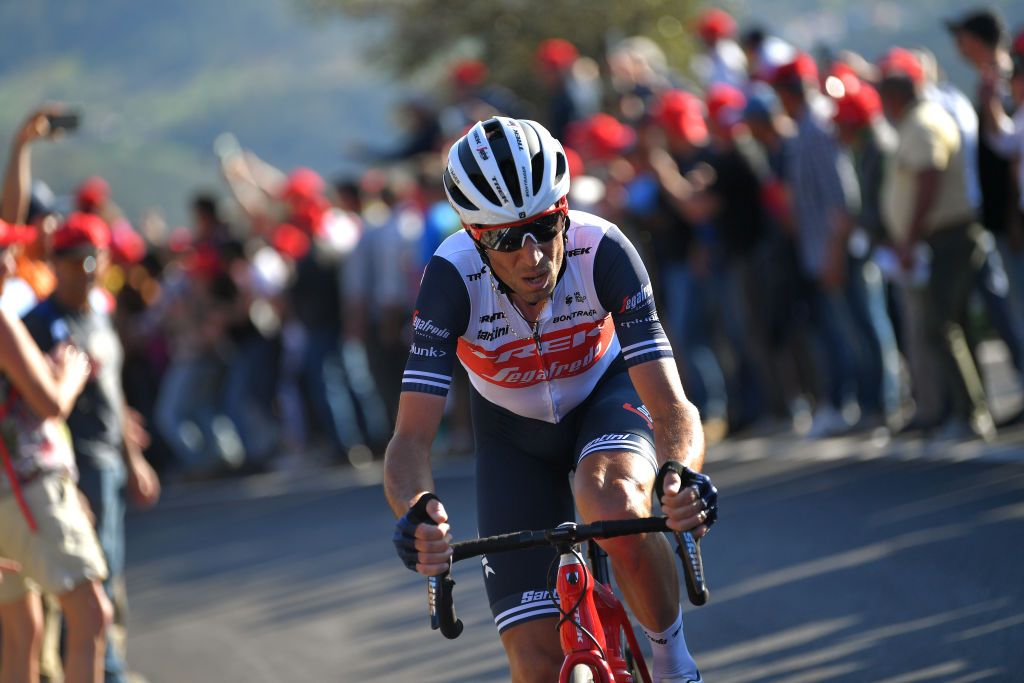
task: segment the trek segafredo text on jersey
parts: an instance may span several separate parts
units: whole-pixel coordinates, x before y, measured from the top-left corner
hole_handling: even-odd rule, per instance
[[[497,285],[469,235],[462,231],[449,237],[434,254],[423,277],[413,322],[413,341],[403,380],[403,390],[445,395],[450,386],[455,356],[464,365],[474,388],[487,400],[521,416],[556,423],[585,399],[619,356],[629,366],[673,354],[657,316],[649,277],[634,247],[615,225],[591,214],[570,210],[564,269],[549,303],[535,326],[527,322]]]

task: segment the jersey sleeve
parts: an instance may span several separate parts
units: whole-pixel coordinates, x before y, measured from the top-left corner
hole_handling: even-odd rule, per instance
[[[651,282],[645,267],[636,250],[617,227],[613,226],[603,237],[596,252],[594,266],[594,280],[601,305],[611,313],[621,348],[623,359],[628,367],[659,358],[669,358],[673,356],[671,346],[657,315]]]
[[[412,341],[402,383],[402,391],[412,391],[445,396],[450,388],[459,337],[464,334],[469,322],[470,303],[465,284],[456,267],[444,258],[434,256],[428,263],[420,287],[413,319]]]

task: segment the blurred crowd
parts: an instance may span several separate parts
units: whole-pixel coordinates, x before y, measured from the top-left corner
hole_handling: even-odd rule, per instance
[[[4,254],[10,258],[0,308],[25,322],[44,353],[70,335],[61,311],[89,309],[98,318],[77,318],[96,375],[111,414],[69,423],[82,472],[97,471],[93,508],[122,510],[125,499],[150,505],[160,493],[156,478],[192,480],[321,462],[364,464],[383,452],[395,415],[420,276],[435,247],[461,227],[440,186],[444,152],[470,125],[496,114],[539,120],[564,142],[570,162],[570,207],[607,217],[623,229],[644,256],[687,393],[699,407],[710,442],[771,425],[819,439],[855,431],[919,434],[942,439],[992,439],[999,428],[978,362],[981,342],[999,340],[1019,381],[1024,371],[1024,33],[1013,38],[999,15],[982,9],[946,20],[947,32],[977,79],[968,94],[952,86],[926,46],[907,46],[868,56],[837,49],[810,54],[762,27],[741,27],[722,9],[703,12],[692,27],[699,46],[686,75],[672,70],[658,45],[645,37],[625,38],[600,55],[582,55],[570,41],[553,37],[536,46],[533,93],[517,93],[491,82],[484,61],[458,60],[435,90],[403,100],[393,149],[361,145],[350,154],[369,170],[329,182],[308,167],[281,171],[225,133],[214,144],[224,182],[191,198],[191,225],[171,229],[152,217],[134,227],[116,204],[117,190],[98,177],[86,178],[70,196],[58,197],[32,173],[31,147],[68,127],[59,104],[32,113],[12,141],[2,204]],[[471,449],[465,381],[452,392],[438,448],[456,453]],[[113,576],[121,572],[123,525],[101,543]],[[99,436],[137,456],[114,468]]]
[[[437,91],[407,97],[398,114],[404,132],[395,148],[351,150],[369,171],[329,183],[311,169],[278,170],[225,133],[215,143],[225,183],[192,198],[190,227],[134,229],[116,206],[116,190],[97,177],[86,179],[72,197],[56,198],[30,171],[32,133],[19,132],[9,172],[20,176],[29,198],[9,222],[37,226],[39,236],[21,252],[0,304],[20,316],[52,292],[54,278],[45,256],[54,230],[72,212],[97,215],[108,228],[101,242],[110,256],[96,275],[95,300],[110,312],[123,345],[126,400],[150,425],[149,459],[162,473],[193,478],[260,470],[300,453],[359,463],[380,452],[390,434],[418,279],[435,246],[460,227],[439,186],[444,151],[474,121],[497,114],[538,119],[570,148],[573,207],[609,216],[639,245],[656,284],[662,319],[675,344],[685,387],[702,411],[712,441],[766,421],[788,420],[810,436],[828,436],[859,428],[919,429],[990,438],[995,427],[978,370],[977,343],[992,336],[1004,341],[1016,371],[1024,370],[1024,277],[1019,156],[1024,38],[1011,39],[1001,17],[982,9],[947,21],[950,37],[977,75],[977,91],[964,94],[946,80],[929,49],[899,46],[873,60],[843,49],[812,56],[759,26],[740,29],[729,13],[711,8],[692,27],[700,46],[687,76],[671,70],[660,47],[644,37],[625,38],[600,57],[581,55],[569,40],[549,39],[537,46],[533,67],[541,96],[524,97],[489,81],[487,64],[471,59],[454,62]],[[463,450],[469,445],[463,406],[456,390],[443,445]]]

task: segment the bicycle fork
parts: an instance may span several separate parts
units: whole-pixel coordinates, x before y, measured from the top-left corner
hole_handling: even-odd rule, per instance
[[[561,645],[566,657],[561,668],[559,680],[563,683],[569,682],[573,668],[581,664],[589,666],[594,673],[594,682],[607,683],[615,682],[632,683],[633,679],[629,674],[626,662],[621,657],[621,644],[618,637],[611,643],[607,642],[595,598],[595,591],[608,591],[603,585],[597,584],[578,554],[564,548],[560,558],[557,581],[558,598],[564,612],[559,628]]]

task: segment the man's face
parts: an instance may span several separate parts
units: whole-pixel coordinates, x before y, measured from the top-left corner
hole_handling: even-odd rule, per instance
[[[95,283],[99,266],[100,254],[90,253],[70,253],[57,256],[53,259],[54,271],[59,287],[65,292],[75,294],[75,299],[81,302],[87,301],[89,293]]]
[[[961,30],[955,33],[954,36],[957,48],[963,58],[977,68],[982,67],[990,61],[991,48],[974,35],[965,31]]]
[[[562,230],[550,241],[538,243],[531,234],[526,236],[522,247],[514,251],[505,252],[488,249],[486,251],[495,275],[512,289],[514,293],[529,304],[538,304],[550,297],[554,290],[565,255],[563,234],[566,219],[562,216],[563,225]]]

